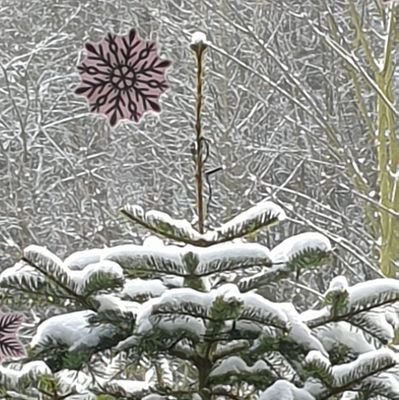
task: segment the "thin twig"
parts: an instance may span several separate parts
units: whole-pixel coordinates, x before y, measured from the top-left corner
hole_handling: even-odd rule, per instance
[[[196,186],[196,199],[198,222],[198,229],[201,234],[204,233],[204,223],[205,221],[203,195],[203,154],[202,154],[204,138],[202,134],[201,115],[203,100],[203,82],[202,78],[203,72],[203,56],[205,48],[201,45],[196,47],[195,54],[197,63],[196,88],[197,86],[196,101],[196,108],[195,113],[196,121],[195,125],[196,139],[195,176]]]

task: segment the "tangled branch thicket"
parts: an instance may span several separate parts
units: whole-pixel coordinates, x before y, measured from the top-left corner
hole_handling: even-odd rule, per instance
[[[356,280],[374,277],[378,274],[376,251],[378,244],[364,217],[364,204],[377,200],[375,150],[370,142],[354,96],[355,90],[344,64],[326,44],[318,30],[327,31],[332,19],[341,38],[349,43],[356,40],[347,5],[353,3],[371,32],[380,32],[380,6],[372,1],[337,1],[330,5],[318,0],[281,2],[263,1],[128,1],[46,2],[4,0],[1,6],[2,38],[1,45],[0,190],[0,258],[3,266],[9,266],[25,246],[31,243],[45,244],[61,257],[81,248],[107,246],[125,242],[133,234],[116,220],[116,209],[126,202],[138,202],[145,206],[170,211],[177,217],[194,218],[192,143],[194,95],[193,58],[187,45],[191,34],[198,29],[206,32],[211,43],[206,70],[204,134],[211,142],[207,168],[223,166],[224,170],[211,177],[212,193],[208,219],[210,225],[268,195],[284,207],[293,223],[260,237],[267,244],[310,227],[329,235],[337,250],[331,267],[316,275],[299,275],[297,284],[309,284],[319,292],[326,291],[324,275],[344,272]],[[159,41],[164,55],[174,61],[169,76],[172,88],[164,98],[162,117],[151,116],[137,126],[123,125],[115,132],[87,112],[87,106],[72,93],[78,82],[76,67],[83,42],[98,40],[107,31],[124,33],[135,26],[142,35]],[[369,184],[368,200],[356,189],[347,160]],[[363,95],[366,106],[373,112],[375,94],[371,89]],[[272,294],[277,300],[285,297],[284,289]],[[380,44],[376,36],[372,43]]]

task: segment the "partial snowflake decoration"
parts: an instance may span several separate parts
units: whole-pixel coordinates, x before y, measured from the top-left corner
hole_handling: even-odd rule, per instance
[[[122,120],[126,119],[138,122],[143,115],[149,111],[161,112],[159,98],[169,87],[165,74],[171,62],[158,56],[155,42],[142,40],[133,28],[127,35],[119,36],[111,33],[97,43],[89,43],[85,44],[86,54],[78,66],[81,81],[75,93],[86,97],[90,107],[90,111],[106,115],[112,127]]]
[[[0,313],[0,362],[12,358],[16,358],[21,357],[25,355],[25,350],[22,344],[17,337],[17,332],[21,325],[24,319],[22,314],[16,313]]]

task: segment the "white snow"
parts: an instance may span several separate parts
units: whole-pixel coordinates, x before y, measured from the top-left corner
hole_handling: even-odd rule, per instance
[[[142,207],[135,205],[128,205],[124,208],[127,213],[134,215],[139,220],[152,227],[157,231],[167,231],[173,235],[180,237],[188,236],[191,240],[198,240],[202,239],[202,235],[192,227],[192,226],[187,220],[181,219],[174,219],[169,215],[163,212],[155,210],[151,210],[146,213]]]
[[[33,262],[41,265],[49,260],[60,268],[66,270],[61,259],[47,249],[47,248],[35,245],[30,245],[24,249],[24,257],[28,259],[33,261]]]
[[[14,387],[18,386],[18,381],[22,378],[26,376],[34,376],[38,377],[42,375],[51,375],[51,371],[47,364],[42,361],[31,361],[26,364],[19,370],[14,369],[0,365],[0,384],[6,385],[7,381]]]
[[[24,249],[24,257],[35,264],[35,265],[44,270],[54,278],[58,280],[64,281],[63,283],[69,282],[68,281],[70,271],[69,268],[65,267],[61,259],[51,252],[45,248],[40,246],[32,245]]]
[[[189,316],[183,311],[183,315],[179,315],[179,309],[184,309],[185,305],[196,307],[206,316],[211,309],[214,300],[222,298],[225,302],[232,304],[234,303],[239,304],[244,300],[235,284],[227,284],[209,292],[199,292],[193,289],[185,288],[170,289],[157,298],[153,298],[142,304],[137,314],[136,327],[137,334],[143,334],[152,330],[155,325],[161,328],[172,332],[183,329],[192,333],[196,336],[204,335],[206,331],[205,325],[202,319],[197,317]],[[157,311],[165,308],[177,311],[172,320],[169,315],[164,315],[157,318]],[[255,304],[258,307],[264,307],[270,303],[265,300],[263,304],[261,301]],[[254,294],[247,294],[251,300]]]
[[[361,307],[369,305],[371,301],[379,296],[385,297],[384,296],[399,300],[399,281],[392,279],[385,278],[383,279],[376,279],[364,282],[359,283],[349,288],[350,301],[351,307],[361,308]]]
[[[127,394],[125,395],[135,396],[140,395],[144,392],[149,391],[150,387],[148,383],[144,381],[138,381],[130,380],[116,379],[118,380],[105,381],[101,384],[107,389],[116,394],[120,392]]]
[[[191,240],[198,240],[202,238],[202,235],[192,227],[192,226],[187,220],[183,219],[174,219],[169,215],[163,212],[155,210],[151,210],[146,213],[140,206],[131,206],[129,205],[124,208],[127,212],[134,215],[147,224],[154,228],[158,231],[164,232],[165,230],[173,235],[180,237],[188,236]]]
[[[395,330],[393,326],[387,321],[387,316],[383,310],[372,310],[367,313],[367,319],[374,325],[375,329],[378,333],[378,337],[383,337],[387,343],[391,343],[395,336]]]
[[[118,297],[112,294],[103,294],[95,296],[95,300],[99,301],[99,308],[96,310],[99,312],[103,312],[109,310],[117,311],[122,313],[126,313],[130,312],[135,314],[139,311],[140,303],[135,302],[122,300]]]
[[[142,398],[142,400],[165,400],[165,398],[162,394],[162,396],[157,394],[150,394]]]
[[[188,332],[192,335],[199,338],[206,333],[206,328],[202,319],[184,315],[185,316],[174,315],[172,320],[170,316],[165,316],[162,318],[157,318],[152,316],[153,307],[157,304],[157,299],[151,299],[142,306],[138,313],[137,318],[135,332],[138,335],[148,334],[153,330],[155,326],[170,333],[171,337],[176,332],[183,331]],[[134,339],[128,342],[130,343],[134,343]]]
[[[299,315],[292,303],[282,303],[278,306],[286,313],[289,324],[288,338],[301,346],[305,349],[310,350],[317,351],[325,356],[329,356],[328,355],[323,346],[316,336],[313,333],[301,320]]]
[[[89,387],[91,386],[91,382],[92,378],[88,375],[82,371],[70,370],[65,369],[57,372],[55,376],[60,385],[62,390],[61,393],[64,394],[72,392],[76,392],[81,396],[86,396],[85,399],[91,397],[97,399],[92,393],[90,397]],[[66,397],[69,400],[70,396]],[[78,399],[78,397],[75,398]]]
[[[28,282],[33,287],[37,287],[43,284],[45,280],[45,277],[39,273],[36,269],[26,264],[22,261],[20,261],[12,267],[6,269],[1,272],[0,277],[0,284],[2,287],[7,286],[10,284],[13,286],[16,284],[21,285],[24,280]]]
[[[180,247],[172,245],[173,246],[160,246],[159,248],[155,249],[150,246],[147,247],[135,245],[121,245],[103,251],[102,260],[109,260],[117,262],[124,270],[130,273],[134,273],[141,270],[148,271],[159,271],[172,273],[178,275],[178,274],[185,275],[185,270],[181,258],[182,251]]]
[[[306,355],[305,359],[305,363],[307,363],[311,364],[316,363],[321,364],[327,367],[331,365],[330,361],[327,355],[327,353],[323,354],[319,351],[313,350]]]
[[[202,32],[198,32],[198,31],[193,33],[191,41],[191,44],[199,44],[201,43],[206,44],[207,42],[206,34]]]
[[[290,382],[285,380],[278,380],[260,395],[259,400],[316,400],[309,392],[304,389],[300,389],[298,388]]]
[[[363,332],[357,328],[353,327],[350,323],[343,321],[335,323],[331,323],[316,330],[315,334],[321,342],[326,350],[329,351],[333,350],[337,345],[339,343],[349,348],[355,354],[362,354],[373,350],[376,348],[365,339]]]
[[[260,374],[271,369],[269,367],[263,360],[259,360],[252,366],[248,366],[240,357],[236,356],[232,356],[228,358],[221,361],[222,362],[211,371],[210,376],[212,377],[228,375],[232,374],[238,375],[242,373],[253,374]]]
[[[379,367],[383,366],[387,366],[396,362],[396,357],[394,352],[388,349],[383,348],[365,353],[358,356],[358,358],[354,361],[349,363],[333,366],[332,370],[334,378],[334,386],[341,386],[345,385],[351,381],[361,378],[364,374],[364,368],[368,365],[368,370],[372,370],[371,367],[380,364]]]
[[[162,282],[169,288],[176,288],[183,287],[184,283],[184,278],[182,277],[170,275],[166,275],[162,276]]]
[[[287,327],[289,321],[286,314],[280,307],[278,303],[274,303],[255,293],[250,292],[241,294],[244,305],[243,310],[243,314],[246,310],[248,312],[252,311],[256,314],[264,315],[266,314],[269,318],[273,318],[278,325],[282,327]]]
[[[209,294],[212,296],[213,300],[216,298],[223,298],[224,302],[228,303],[233,301],[237,303],[241,303],[243,299],[242,295],[239,290],[237,286],[234,284],[229,283],[227,284],[222,285],[216,289],[212,290],[213,291]]]
[[[329,311],[325,306],[324,308],[317,310],[307,310],[302,313],[301,313],[300,317],[303,322],[307,324],[314,320],[322,319],[327,317],[330,315]]]
[[[105,336],[110,336],[113,332],[114,328],[108,325],[94,326],[90,326],[88,322],[88,318],[96,313],[85,310],[51,317],[38,326],[36,333],[32,339],[31,344],[31,348],[40,348],[45,345],[48,340],[67,346],[71,352],[80,348],[91,348],[97,346]]]
[[[212,271],[216,272],[221,271],[229,271],[233,268],[239,268],[251,266],[267,266],[271,265],[270,252],[266,247],[256,243],[248,243],[235,241],[218,244],[205,248],[195,248],[200,260],[195,272],[200,275]]]
[[[199,292],[193,289],[189,288],[175,288],[177,289],[172,289],[163,294],[160,299],[160,304],[169,304],[173,305],[178,306],[182,303],[189,303],[189,302],[197,304],[205,308],[209,307],[212,303],[213,297],[211,293],[207,293]]]
[[[332,290],[342,292],[347,291],[348,287],[349,287],[348,282],[345,276],[337,276],[331,280],[329,287],[329,290]]]
[[[74,281],[75,285],[75,290],[77,294],[82,294],[85,292],[86,286],[90,279],[97,275],[101,275],[108,278],[106,279],[114,280],[118,279],[123,280],[124,278],[123,271],[121,267],[116,263],[112,261],[107,260],[103,260],[97,263],[88,265],[83,269],[75,271],[70,271],[69,274],[70,278]]]
[[[298,254],[310,249],[322,251],[326,252],[331,251],[332,248],[329,239],[325,236],[319,233],[315,232],[307,232],[296,235],[290,237],[286,239],[278,245],[272,249],[270,255],[274,263],[283,263],[288,262]]]
[[[399,398],[399,383],[398,378],[397,371],[392,371],[392,373],[388,373],[384,372],[380,373],[376,376],[372,376],[366,379],[372,384],[380,388],[379,393],[386,395],[386,398],[389,398],[392,394],[392,398]]]
[[[150,235],[143,240],[143,244],[141,244],[145,247],[150,247],[154,248],[165,247],[165,245],[163,241],[159,238],[157,236],[151,235]]]
[[[81,270],[90,264],[94,264],[99,262],[101,258],[101,255],[104,249],[90,249],[76,252],[68,256],[64,261],[65,266],[72,270]]]
[[[126,297],[132,299],[139,297],[157,297],[163,294],[168,288],[160,279],[144,280],[140,278],[135,279],[127,280],[122,291],[122,297]]]
[[[358,400],[358,394],[357,392],[349,391],[345,391],[347,392],[343,392],[342,397],[341,395],[340,400]]]
[[[262,216],[268,216],[268,218],[272,217],[277,218],[278,221],[282,221],[287,217],[284,211],[281,207],[274,203],[269,201],[263,201],[241,213],[226,223],[215,231],[219,233],[223,236],[231,230],[239,230],[244,226],[249,225],[251,221],[261,219]]]

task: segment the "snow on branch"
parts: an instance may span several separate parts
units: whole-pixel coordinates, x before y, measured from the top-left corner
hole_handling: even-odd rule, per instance
[[[47,375],[51,375],[51,371],[49,367],[42,361],[32,361],[23,365],[21,369],[14,369],[10,367],[4,367],[0,364],[0,384],[7,389],[11,389],[14,390],[19,387],[23,387],[29,384],[39,381],[41,377]]]
[[[372,338],[383,344],[387,344],[391,342],[395,337],[395,333],[396,329],[387,319],[385,313],[381,310],[376,310],[373,312],[363,312],[353,315],[350,320],[351,324],[362,329],[367,336]]]
[[[206,293],[187,288],[172,289],[165,292],[158,298],[151,299],[141,305],[137,315],[135,334],[143,336],[149,335],[156,329],[161,329],[166,335],[170,337],[179,332],[196,341],[202,341],[205,337],[216,332],[225,333],[230,329],[229,321],[237,321],[237,332],[239,332],[242,324],[247,324],[249,330],[251,325],[256,326],[268,325],[276,327],[284,331],[288,331],[290,323],[286,313],[280,308],[280,304],[269,301],[254,293],[247,293],[241,294],[236,286],[232,284],[227,284]]]
[[[125,298],[130,300],[139,302],[147,300],[154,297],[158,297],[168,290],[168,286],[160,279],[152,279],[146,280],[139,278],[134,279],[127,279],[121,294],[122,298]]]
[[[103,251],[102,259],[118,263],[129,277],[153,277],[166,274],[184,277],[202,277],[227,271],[233,271],[239,269],[247,269],[256,266],[269,267],[271,263],[268,249],[260,244],[237,242],[216,244],[205,248],[191,245],[180,247],[174,245],[166,246],[161,243],[155,247],[146,243],[142,246],[132,245],[117,246]]]
[[[308,315],[306,323],[309,327],[314,328],[335,321],[345,320],[366,328],[374,326],[380,322],[373,322],[371,314],[365,316],[363,313],[373,310],[377,311],[378,308],[392,304],[399,300],[399,281],[392,279],[377,279],[359,283],[353,286],[349,287],[344,276],[334,278],[331,282],[330,286],[325,295],[325,302],[326,306],[322,309],[314,312],[312,316]],[[388,337],[393,336],[389,329],[384,331],[383,336]],[[388,319],[392,320],[392,316]],[[378,338],[378,330],[376,333]],[[391,321],[385,320],[389,323]]]
[[[195,230],[188,221],[181,219],[175,219],[163,212],[153,210],[146,212],[142,207],[135,205],[128,205],[120,212],[130,220],[137,223],[153,232],[166,238],[172,239],[176,241],[201,247],[205,247],[214,244],[228,241],[248,235],[262,228],[270,226],[286,218],[285,213],[281,207],[269,201],[261,201],[261,202],[238,215],[220,227],[202,234]]]
[[[70,271],[69,274],[74,284],[76,292],[79,295],[89,296],[95,293],[105,290],[109,291],[123,286],[124,282],[124,277],[122,268],[117,263],[107,260],[101,260],[100,262],[88,265],[87,267],[80,271]]]
[[[68,256],[64,261],[64,265],[71,270],[82,270],[87,266],[91,264],[95,264],[99,262],[101,258],[102,253],[105,249],[87,249],[89,250],[78,251]]]
[[[268,201],[263,201],[243,212],[218,228],[213,232],[214,240],[218,242],[222,241],[226,241],[242,237],[255,232],[262,228],[270,226],[284,220],[286,215],[283,209],[275,203]],[[209,236],[211,236],[211,232],[209,232]]]
[[[102,259],[116,262],[122,267],[128,277],[146,277],[161,273],[166,274],[170,274],[178,276],[185,276],[186,274],[182,259],[182,249],[176,246],[162,246],[157,248],[153,248],[149,246],[125,245],[121,245],[106,250],[103,254]]]
[[[55,379],[58,389],[58,395],[61,399],[80,400],[96,400],[99,398],[89,390],[93,388],[92,377],[84,372],[65,369],[54,374]],[[75,396],[69,396],[70,392],[78,394]]]
[[[12,267],[5,269],[0,275],[0,287],[10,289],[14,289],[19,291],[32,292],[49,292],[49,285],[44,275],[40,274],[40,272],[34,268],[21,261],[16,264]]]
[[[261,272],[255,274],[247,277],[243,277],[238,283],[238,286],[241,292],[247,292],[254,289],[258,289],[267,285],[273,282],[277,282],[279,280],[288,276],[291,271],[289,269],[285,264],[276,264],[278,265],[273,265],[269,268],[263,268]]]
[[[31,266],[35,268],[45,276],[63,287],[73,291],[73,283],[70,278],[67,268],[63,264],[62,260],[45,248],[39,246],[33,245],[27,247],[24,251],[23,258],[22,260]]]
[[[205,325],[203,321],[199,316],[206,316],[206,308],[201,307],[200,301],[194,302],[196,296],[193,289],[183,289],[189,298],[185,300],[179,309],[180,312],[176,313],[174,311],[177,307],[180,300],[177,296],[175,304],[172,298],[167,295],[180,289],[174,289],[167,292],[159,298],[151,299],[143,304],[137,314],[136,324],[134,333],[140,337],[151,336],[158,329],[162,331],[164,336],[172,337],[178,334],[183,334],[192,340],[199,341],[206,331]]]
[[[333,394],[352,389],[367,387],[370,392],[381,388],[379,384],[385,381],[386,388],[390,391],[397,391],[398,387],[398,383],[394,380],[389,383],[378,376],[382,371],[387,370],[396,364],[396,360],[395,353],[387,349],[378,349],[359,355],[355,361],[332,366],[330,360],[315,350],[308,354],[305,360],[305,368],[312,376],[318,378],[322,382],[325,387],[324,391]]]
[[[127,205],[121,211],[122,214],[132,221],[137,223],[155,233],[167,238],[188,243],[201,245],[205,243],[203,236],[199,232],[194,229],[188,221],[181,219],[174,219],[167,214],[163,212],[153,210],[145,212],[143,208],[137,205]]]
[[[357,312],[367,310],[387,304],[393,303],[399,300],[399,281],[394,279],[376,279],[369,281],[359,283],[349,288],[349,294],[350,308],[351,312]]]
[[[270,254],[274,264],[285,264],[290,271],[298,268],[307,268],[320,265],[322,261],[330,255],[332,249],[331,244],[327,237],[317,232],[308,232],[292,236],[288,238],[272,249]]]
[[[145,381],[128,380],[118,379],[113,379],[115,380],[105,381],[101,384],[101,392],[114,396],[123,397],[131,399],[144,399],[144,397],[150,393],[151,386]]]
[[[213,245],[204,249],[199,249],[199,262],[195,272],[196,275],[201,276],[228,271],[232,271],[236,269],[245,269],[253,267],[253,266],[270,267],[272,263],[270,256],[270,251],[264,246],[254,243],[247,243],[230,242]]]
[[[286,339],[291,342],[294,343],[306,353],[314,350],[318,351],[325,356],[327,356],[327,353],[324,348],[322,344],[317,337],[301,320],[300,315],[295,308],[291,303],[281,303],[280,307],[286,315],[289,322],[289,330]]]
[[[263,325],[270,325],[287,331],[289,327],[289,320],[286,313],[281,308],[279,303],[274,303],[255,293],[250,292],[241,294],[243,302],[243,309],[238,320],[245,320],[259,323]]]
[[[264,385],[270,384],[275,378],[269,367],[265,361],[261,360],[256,361],[252,366],[248,366],[242,358],[237,356],[231,356],[221,361],[210,373],[210,381],[214,384],[220,383],[221,384],[226,384],[231,381],[236,381],[237,379],[251,384]]]
[[[334,377],[334,387],[346,387],[350,385],[361,384],[363,379],[392,367],[396,364],[396,360],[395,353],[388,349],[378,349],[358,356],[358,357],[355,361],[345,364],[337,365],[332,367],[332,373]]]
[[[319,266],[330,254],[332,250],[331,244],[327,237],[319,233],[309,232],[293,236],[285,240],[271,250],[269,253],[272,265],[258,273],[248,277],[242,278],[238,284],[239,287],[242,292],[260,288],[283,278],[287,277],[289,273],[300,268],[309,268]]]
[[[42,296],[52,296],[57,295],[56,298],[67,298],[74,301],[81,301],[86,307],[91,307],[90,296],[96,293],[106,291],[122,287],[124,282],[123,270],[118,264],[111,261],[101,261],[94,264],[90,264],[81,270],[71,270],[57,257],[45,248],[37,246],[30,246],[25,249],[22,261],[17,264],[13,267],[7,269],[0,274],[0,286],[7,288],[21,289],[29,293],[35,293]],[[60,290],[63,295],[59,296]]]
[[[280,379],[263,392],[262,392],[258,400],[269,400],[273,399],[284,400],[316,400],[306,389],[298,388],[290,382],[282,379]]]
[[[107,325],[91,326],[88,321],[90,317],[96,316],[93,311],[78,311],[51,317],[39,325],[35,334],[31,341],[30,346],[35,353],[39,351],[44,350],[51,344],[55,344],[60,347],[66,347],[71,352],[91,350],[95,348],[106,338],[111,338],[116,329],[111,325]]]
[[[392,371],[392,368],[388,373],[384,372],[364,379],[361,385],[366,388],[376,396],[380,396],[384,398],[391,399],[399,399],[399,383],[397,371]]]
[[[197,318],[203,319],[207,318],[209,308],[212,302],[212,297],[208,293],[204,293],[188,288],[182,288],[180,289],[172,289],[166,292],[159,298],[149,302],[147,302],[150,307],[146,316],[151,321],[156,325],[163,320],[167,321],[179,316],[198,319]],[[137,322],[139,331],[140,327],[141,318]]]
[[[304,367],[312,376],[317,378],[321,380],[326,386],[330,387],[334,385],[334,377],[333,372],[330,361],[326,356],[322,354],[318,351],[310,351],[305,359]]]
[[[339,346],[345,349],[345,353],[350,353],[354,355],[358,355],[375,349],[375,346],[366,339],[363,331],[347,322],[343,321],[338,321],[340,322],[331,323],[327,325],[318,327],[312,331],[320,341],[327,352],[331,352],[336,351],[338,346]],[[301,316],[303,320],[303,314]]]
[[[135,302],[123,300],[112,294],[100,294],[93,297],[96,304],[97,315],[92,315],[89,319],[90,323],[96,324],[109,322],[116,326],[116,325],[126,323],[134,324],[140,304]]]

